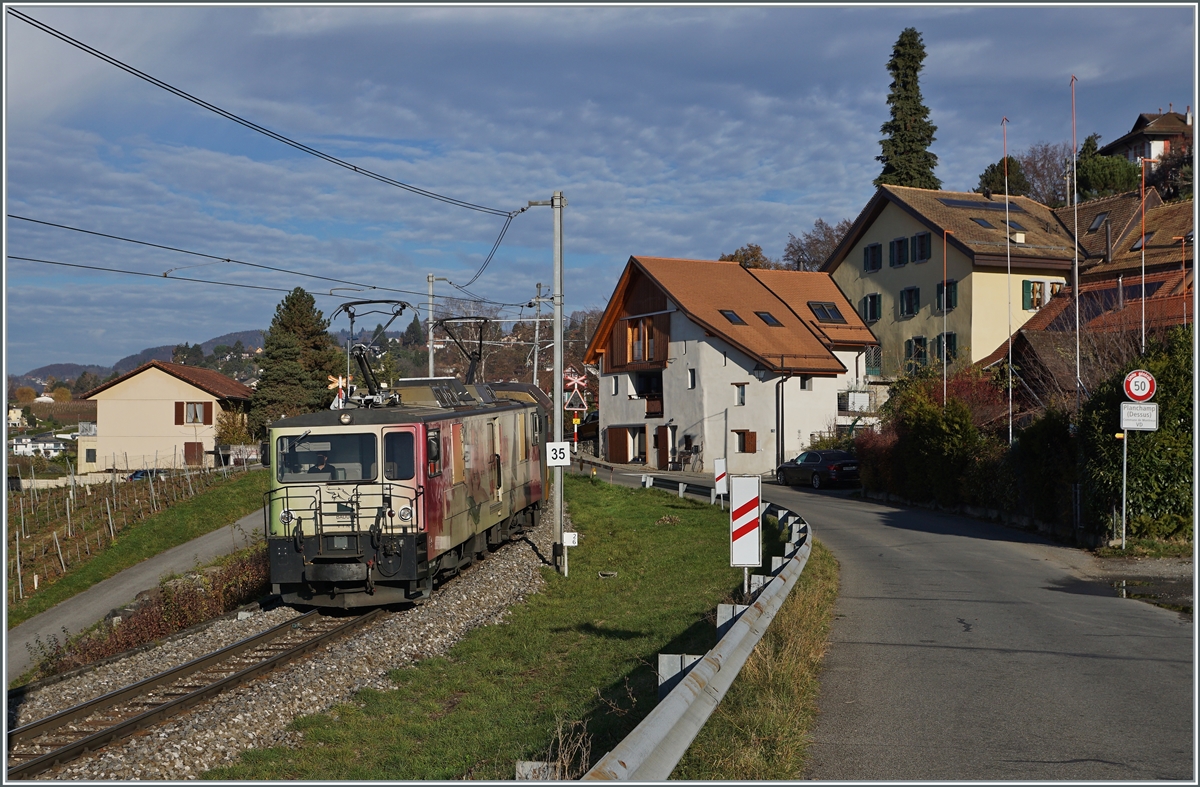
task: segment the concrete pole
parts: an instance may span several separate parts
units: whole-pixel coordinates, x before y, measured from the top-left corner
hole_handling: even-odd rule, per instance
[[[434,377],[434,362],[433,329],[434,291],[434,273],[427,274],[428,294],[427,330],[428,342],[428,377]]]
[[[534,369],[533,378],[533,384],[537,387],[539,376],[539,354],[540,332],[540,315],[542,300],[542,290],[543,284],[539,282],[537,286],[536,312],[535,323],[535,332],[533,352],[533,365]]]
[[[553,398],[554,442],[563,442],[564,359],[563,354],[563,208],[567,203],[561,191],[555,191],[551,201],[554,214],[554,275],[553,290],[554,344],[553,353],[554,393]],[[554,471],[555,498],[554,505],[554,552],[561,554],[565,551],[562,545],[564,517],[563,470],[562,466],[555,466]],[[560,571],[564,569],[565,560],[555,567]]]

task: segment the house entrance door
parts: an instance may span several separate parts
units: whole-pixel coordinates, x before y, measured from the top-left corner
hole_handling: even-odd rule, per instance
[[[204,450],[202,442],[186,442],[184,445],[184,460],[187,465],[192,466],[203,464]]]
[[[657,469],[668,469],[670,450],[669,428],[666,426],[659,426],[656,430],[656,446],[657,450],[656,465]]]

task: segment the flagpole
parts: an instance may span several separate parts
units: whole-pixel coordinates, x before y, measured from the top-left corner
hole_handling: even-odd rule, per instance
[[[1013,442],[1012,393],[1012,299],[1011,272],[1011,237],[1012,229],[1009,219],[1009,194],[1007,156],[1007,145],[1006,130],[1008,121],[1007,117],[1002,117],[1003,143],[1003,158],[1005,193],[1005,208],[1007,275],[1006,286],[1008,301],[1008,358],[1007,362],[1008,370],[1008,436],[1010,447]]]

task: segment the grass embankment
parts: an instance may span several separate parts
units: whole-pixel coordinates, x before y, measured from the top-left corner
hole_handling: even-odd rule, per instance
[[[128,651],[220,616],[265,595],[269,590],[268,565],[265,542],[260,541],[251,546],[222,557],[184,577],[173,576],[163,577],[154,592],[117,626],[113,620],[102,620],[90,629],[63,642],[52,636],[49,643],[37,642],[35,665],[11,684],[10,688],[65,672]]]
[[[715,606],[741,592],[741,571],[728,567],[728,512],[654,490],[628,489],[568,476],[564,486],[574,526],[581,533],[580,546],[571,551],[569,579],[544,568],[545,588],[511,611],[504,623],[475,630],[443,656],[392,673],[396,691],[363,690],[353,703],[295,722],[305,737],[298,750],[278,748],[245,752],[239,765],[213,770],[205,777],[221,779],[386,780],[512,779],[516,760],[545,760],[565,765],[564,777],[575,778],[625,737],[657,703],[656,665],[658,652],[702,654],[715,645]],[[784,625],[791,636],[809,636],[794,626],[808,626],[793,613]],[[736,765],[706,778],[742,778],[741,764]],[[819,557],[816,564],[831,570],[832,560]],[[824,628],[810,632],[824,642]],[[798,774],[798,764],[779,776]],[[763,697],[761,702],[780,702],[781,698]]]
[[[211,488],[167,507],[120,532],[116,540],[85,562],[69,566],[65,574],[27,598],[7,607],[9,629],[141,561],[231,523],[261,508],[268,481],[267,470],[254,470],[215,480]]]

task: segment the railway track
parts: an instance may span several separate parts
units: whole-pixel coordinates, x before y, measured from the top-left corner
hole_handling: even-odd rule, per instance
[[[250,680],[365,625],[384,614],[381,608],[351,619],[325,617],[314,611],[167,671],[8,732],[8,779],[27,778],[152,726],[230,688]]]

